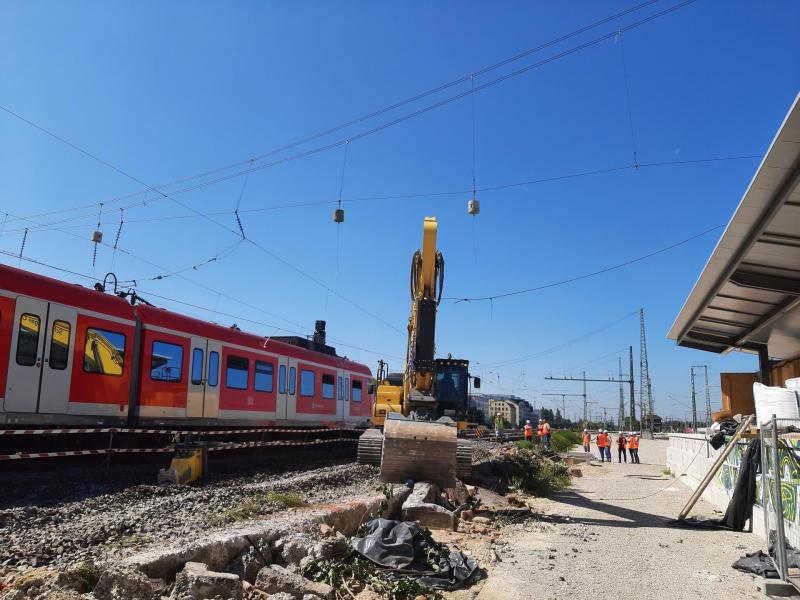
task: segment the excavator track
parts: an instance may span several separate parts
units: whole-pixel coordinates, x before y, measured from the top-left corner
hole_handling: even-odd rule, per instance
[[[367,464],[379,467],[381,466],[383,447],[383,435],[379,429],[368,429],[363,433],[359,439],[357,457],[358,464]]]
[[[472,469],[473,451],[474,445],[472,441],[458,438],[456,452],[456,474],[459,479],[465,479],[470,477],[472,473]]]

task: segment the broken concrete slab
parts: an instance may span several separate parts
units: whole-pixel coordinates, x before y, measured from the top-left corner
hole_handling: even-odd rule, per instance
[[[231,532],[224,532],[201,539],[184,546],[160,547],[130,556],[123,560],[123,565],[139,569],[151,578],[170,580],[188,562],[201,562],[216,570],[222,570],[244,550],[251,547],[251,542],[262,545],[278,538],[280,533],[273,527],[252,527],[239,529]]]
[[[218,596],[229,599],[238,600],[242,598],[243,592],[242,583],[239,576],[231,573],[210,571],[205,563],[187,562],[182,571],[176,576],[175,585],[172,595],[174,597],[187,597],[198,600]]]
[[[333,589],[326,584],[312,581],[305,578],[277,565],[271,565],[260,570],[254,587],[271,595],[282,592],[292,594],[297,600],[301,600],[304,594],[315,594],[321,598],[328,599],[333,597]]]
[[[321,508],[323,512],[316,517],[317,522],[330,526],[347,537],[355,534],[362,523],[375,516],[390,518],[399,513],[400,508],[411,494],[411,490],[405,486],[394,485],[391,489],[391,493],[388,498],[383,495],[377,495],[365,500],[353,500],[335,505],[326,505]],[[385,503],[385,509],[381,510]]]
[[[93,596],[99,600],[158,600],[167,587],[165,581],[157,578],[150,578],[145,574],[133,568],[108,570],[101,575],[93,591]]]
[[[421,526],[433,529],[440,529],[455,530],[458,520],[452,511],[434,503],[439,493],[438,486],[425,482],[417,482],[411,494],[402,506],[402,519],[406,521],[418,521]]]

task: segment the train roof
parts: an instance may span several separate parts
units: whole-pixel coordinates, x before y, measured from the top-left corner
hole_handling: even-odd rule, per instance
[[[77,284],[63,282],[63,281],[6,265],[0,264],[0,279],[2,287],[20,294],[36,298],[52,300],[68,305],[79,307],[125,319],[134,320],[135,316],[134,308],[126,301],[119,297]]]
[[[296,358],[348,369],[371,377],[371,372],[367,366],[339,356],[307,349],[272,337],[259,335],[232,328],[173,312],[166,309],[143,305],[138,305],[136,311],[145,326],[150,325],[178,330],[188,333],[258,350],[262,350],[289,355]]]

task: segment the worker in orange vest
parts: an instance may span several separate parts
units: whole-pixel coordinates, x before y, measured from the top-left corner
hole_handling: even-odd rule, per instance
[[[543,443],[543,434],[544,436],[543,427],[543,419],[540,418],[537,427],[537,440],[540,445]]]
[[[543,439],[544,447],[549,450],[550,448],[551,436],[551,432],[550,425],[548,424],[546,419],[543,419],[542,428]]]
[[[619,463],[623,462],[623,458],[627,464],[627,455],[626,453],[627,441],[623,432],[621,430],[618,434],[617,442],[618,448],[618,461]]]
[[[530,422],[530,420],[526,420],[526,422],[523,429],[524,431],[524,437],[526,441],[531,442],[532,442],[533,432],[533,428]]]
[[[605,430],[600,429],[596,438],[596,444],[598,448],[600,454],[601,462],[605,462],[607,454],[608,452],[609,462],[611,462],[610,457],[610,451],[608,448],[610,440]]]
[[[584,429],[583,434],[582,441],[585,453],[586,452],[590,452],[591,435],[588,431],[588,429]]]
[[[631,432],[631,433],[628,439],[628,448],[630,452],[631,458],[632,463],[636,464],[640,463],[638,452],[639,446],[639,437],[635,432]]]

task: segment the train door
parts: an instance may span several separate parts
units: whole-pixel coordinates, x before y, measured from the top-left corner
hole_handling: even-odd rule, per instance
[[[221,343],[203,338],[191,337],[191,359],[186,410],[186,417],[205,418],[217,418],[219,414],[219,372],[221,348]]]
[[[198,418],[203,416],[206,387],[206,377],[207,343],[205,338],[192,337],[190,347],[190,372],[186,408],[186,417],[193,417]]]
[[[68,409],[70,385],[74,354],[74,340],[77,318],[77,310],[60,304],[50,303],[49,308],[47,330],[45,330],[44,363],[42,367],[42,381],[40,389],[38,409],[38,413],[66,413]]]
[[[203,410],[203,416],[206,418],[219,418],[220,383],[220,366],[222,351],[222,343],[214,340],[208,340],[207,345],[207,349],[205,391]]]
[[[345,371],[337,368],[337,420],[343,421],[347,418],[348,414],[346,398],[345,380],[346,376]]]
[[[296,417],[297,367],[297,361],[290,357],[280,356],[278,359],[278,392],[276,396],[276,420],[292,419]]]
[[[9,362],[7,388],[5,396],[5,411],[18,412],[67,413],[74,343],[74,334],[77,317],[77,309],[26,297],[18,297],[16,303],[14,327],[12,335],[12,344]]]

